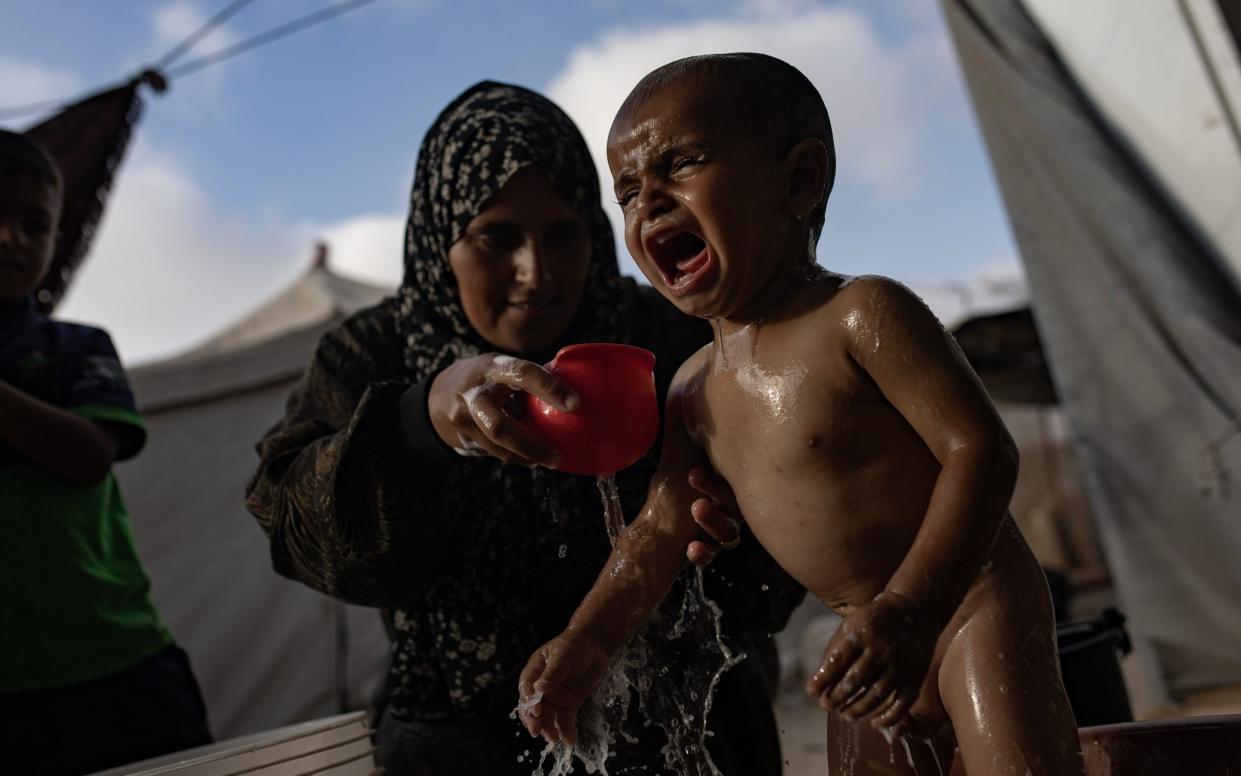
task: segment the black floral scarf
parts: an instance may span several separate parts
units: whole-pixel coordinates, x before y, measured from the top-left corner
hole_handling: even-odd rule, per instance
[[[462,236],[467,226],[516,172],[530,165],[547,174],[557,192],[582,216],[592,237],[592,255],[582,300],[561,345],[581,341],[627,341],[630,328],[620,303],[626,287],[633,285],[619,276],[611,227],[601,207],[599,183],[586,143],[569,117],[549,99],[521,87],[485,81],[471,87],[444,109],[426,134],[418,156],[405,241],[405,276],[401,287],[397,326],[404,342],[405,360],[415,379],[422,379],[459,359],[494,349],[477,334],[467,321],[448,259],[448,249]]]

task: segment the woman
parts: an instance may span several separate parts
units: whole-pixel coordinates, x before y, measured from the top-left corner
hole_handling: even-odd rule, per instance
[[[683,317],[654,292],[618,275],[610,226],[599,204],[598,182],[583,138],[567,116],[547,99],[518,87],[483,81],[458,97],[436,118],[419,151],[406,236],[404,281],[397,296],[352,317],[323,339],[282,420],[258,445],[262,463],[248,490],[248,505],[270,537],[275,570],[344,601],[383,608],[394,642],[378,756],[391,773],[530,773],[527,751],[539,748],[508,715],[516,703],[516,678],[530,652],[562,627],[607,558],[608,547],[595,480],[555,472],[556,452],[514,416],[523,391],[571,409],[570,388],[539,367],[564,345],[587,341],[629,342],[655,351],[660,397],[679,363],[710,337],[703,322]],[[802,593],[750,540],[708,570],[707,591],[724,609],[724,634],[753,655],[771,655],[769,634],[781,628]],[[760,661],[752,658],[723,675],[710,721],[713,758],[727,774],[779,773],[781,760]],[[727,540],[728,487],[708,472],[699,472],[699,489],[712,498],[695,506],[710,533]],[[651,731],[634,726],[641,744],[617,740],[618,760],[655,774],[663,762]],[[616,477],[627,516],[641,506],[654,464],[649,456]],[[689,556],[701,560],[710,550],[697,542]]]

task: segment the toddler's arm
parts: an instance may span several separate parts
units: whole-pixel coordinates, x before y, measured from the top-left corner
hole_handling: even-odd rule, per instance
[[[690,511],[698,495],[689,483],[689,471],[706,463],[705,454],[690,440],[682,420],[683,366],[671,386],[667,401],[661,459],[644,507],[637,518],[622,532],[606,566],[562,633],[535,652],[520,676],[521,718],[531,734],[574,743],[576,739],[576,713],[602,679],[609,659],[647,622],[686,563],[686,546],[699,537],[699,526]]]
[[[828,648],[822,668],[809,683],[808,691],[852,717],[875,713],[877,725],[899,722],[907,713],[924,678],[938,636],[953,615],[988,556],[1011,497],[1017,473],[1017,450],[977,377],[952,338],[920,300],[900,284],[883,278],[860,278],[849,285],[850,356],[919,435],[941,466],[922,524],[907,555],[875,601],[850,614]]]
[[[0,439],[39,467],[74,484],[91,485],[101,481],[110,469],[117,455],[118,441],[116,433],[88,419],[40,400],[0,380]]]

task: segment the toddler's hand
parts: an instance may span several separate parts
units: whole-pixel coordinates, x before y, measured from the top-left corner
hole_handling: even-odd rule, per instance
[[[876,727],[891,727],[901,724],[909,713],[928,671],[940,630],[939,623],[904,598],[894,593],[883,592],[868,604],[849,612],[827,646],[821,666],[807,684],[807,692],[813,697],[818,697],[823,708],[830,708],[849,718],[859,718],[874,714],[872,724]]]
[[[562,634],[539,648],[530,658],[519,679],[520,702],[518,708],[520,719],[532,736],[542,735],[549,742],[563,740],[571,745],[576,743],[576,718],[579,708],[594,691],[607,669],[609,655],[591,638]]]

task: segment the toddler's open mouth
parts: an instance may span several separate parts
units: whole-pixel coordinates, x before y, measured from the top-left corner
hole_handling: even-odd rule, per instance
[[[709,247],[703,239],[692,232],[672,229],[653,232],[645,241],[647,254],[653,259],[671,292],[678,296],[691,292],[706,276],[714,263]]]

